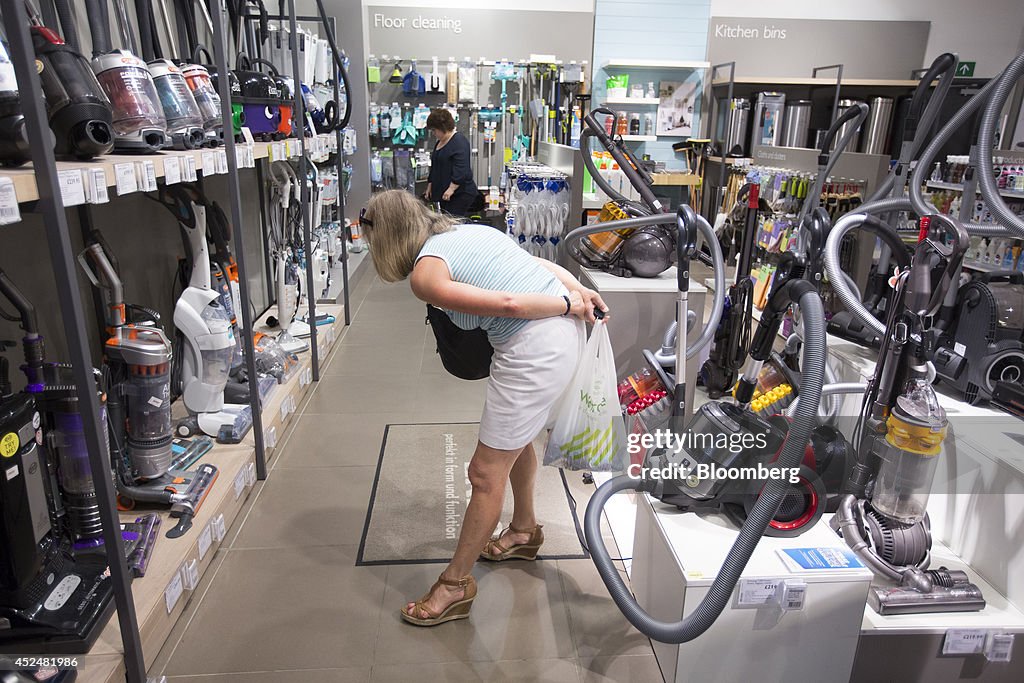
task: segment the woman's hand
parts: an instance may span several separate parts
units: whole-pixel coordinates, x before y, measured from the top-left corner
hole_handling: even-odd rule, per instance
[[[446,202],[450,201],[455,191],[451,188],[445,190],[442,196],[442,200]]]
[[[428,182],[425,192],[423,196],[424,199],[429,202],[431,201],[432,193],[432,184]]]
[[[570,292],[568,296],[569,300],[569,310],[568,315],[574,316],[582,319],[586,319],[588,313],[585,302],[580,292],[574,290]]]
[[[584,303],[585,311],[585,320],[593,324],[596,320],[594,313],[595,308],[607,314],[604,318],[606,322],[610,317],[607,313],[608,307],[597,292],[582,285],[574,291],[573,294],[578,294]]]

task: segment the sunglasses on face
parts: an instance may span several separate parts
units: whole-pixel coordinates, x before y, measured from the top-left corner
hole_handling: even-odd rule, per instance
[[[365,207],[360,210],[359,219],[360,224],[368,227],[373,229],[373,224],[372,220],[366,217],[366,209]]]

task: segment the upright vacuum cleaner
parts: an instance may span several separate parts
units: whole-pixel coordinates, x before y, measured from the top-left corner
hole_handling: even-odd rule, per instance
[[[923,218],[922,232],[928,235],[917,244],[910,268],[896,277],[893,300],[881,346],[876,371],[868,386],[854,439],[856,456],[837,512],[830,523],[850,547],[887,585],[870,587],[868,603],[879,615],[982,610],[986,603],[980,590],[962,571],[930,568],[931,533],[926,507],[932,482],[948,431],[948,421],[930,383],[926,354],[929,338],[929,322],[944,301],[969,243],[968,233],[959,223],[941,214]],[[830,277],[837,275],[839,241],[829,238],[826,266]]]
[[[94,242],[81,253],[79,261],[90,280],[104,292],[106,321],[109,336],[104,346],[105,358],[104,374],[112,457],[120,506],[131,509],[138,503],[170,506],[172,516],[180,522],[166,534],[171,538],[182,536],[191,526],[192,519],[203,503],[218,474],[217,468],[207,463],[190,472],[171,470],[173,433],[171,412],[170,370],[172,351],[170,342],[158,325],[159,317],[155,312],[124,302],[121,280],[100,243]],[[129,313],[142,314],[142,322],[132,322]]]
[[[61,506],[55,475],[56,467],[45,447],[36,399],[44,390],[43,341],[37,327],[34,307],[1,270],[0,292],[16,308],[25,335],[22,341],[27,382],[25,392],[13,393],[6,358],[0,358],[0,458],[5,476],[0,477],[0,559],[0,653],[87,653],[112,610],[112,587],[105,555],[101,553],[75,555],[72,551],[72,537],[59,510]]]
[[[181,394],[190,417],[179,422],[175,429],[179,436],[186,437],[201,432],[223,443],[239,443],[252,426],[251,407],[247,404],[233,404],[226,401],[225,395],[236,347],[236,337],[229,312],[222,302],[221,293],[212,288],[210,260],[207,242],[208,207],[195,187],[184,185],[162,187],[160,202],[175,215],[187,246],[191,270],[188,285],[179,297],[174,309],[174,321],[181,338],[180,382]]]

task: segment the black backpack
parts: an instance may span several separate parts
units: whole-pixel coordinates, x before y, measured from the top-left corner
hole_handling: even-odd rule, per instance
[[[461,379],[472,380],[482,379],[488,377],[493,350],[486,333],[483,329],[464,330],[455,325],[444,310],[428,304],[426,321],[431,327],[437,343],[437,352],[445,369],[451,374]]]

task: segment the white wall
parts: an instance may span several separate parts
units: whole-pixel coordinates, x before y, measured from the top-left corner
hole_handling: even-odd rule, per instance
[[[854,3],[824,3],[819,0],[775,0],[769,4],[750,0],[711,0],[711,16],[765,17],[821,19],[900,20],[926,20],[932,23],[926,55],[926,64],[943,52],[956,52],[963,61],[977,61],[975,76],[994,76],[1024,47],[1024,14],[1020,0],[882,0],[860,0]]]
[[[484,5],[478,0],[363,0],[363,5],[378,5],[402,7],[443,8],[469,8],[476,9],[481,8],[500,10],[504,9],[534,11],[592,12],[594,8],[594,0],[492,0]]]

